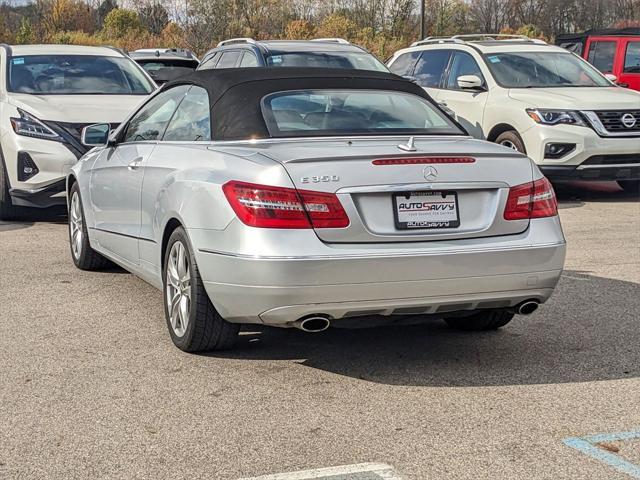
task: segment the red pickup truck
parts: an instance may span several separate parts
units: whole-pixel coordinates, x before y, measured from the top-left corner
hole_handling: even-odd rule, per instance
[[[627,28],[623,29],[589,30],[583,33],[575,34],[559,35],[556,39],[556,44],[565,48],[583,57],[602,72],[616,76],[618,85],[640,91],[640,28]]]

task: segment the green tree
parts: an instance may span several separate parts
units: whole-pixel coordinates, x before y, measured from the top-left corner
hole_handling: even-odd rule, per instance
[[[102,28],[104,24],[104,21],[109,13],[114,10],[118,8],[117,1],[115,0],[103,0],[99,5],[97,9],[97,19],[99,28]]]
[[[16,44],[30,44],[35,42],[35,33],[30,21],[27,17],[23,17],[21,20],[20,26],[16,35]]]
[[[111,11],[106,17],[104,21],[103,32],[104,35],[110,38],[119,38],[138,33],[144,30],[137,12],[127,9],[122,9],[118,8]]]
[[[306,20],[291,20],[287,25],[285,29],[285,38],[290,39],[302,39],[302,40],[314,38],[316,35],[316,29],[314,25],[310,22]]]
[[[542,31],[535,25],[528,24],[524,25],[517,29],[516,34],[526,36],[530,38],[539,38],[545,40],[546,39]]]
[[[318,35],[321,37],[335,37],[349,39],[355,36],[358,30],[357,25],[354,21],[342,15],[336,14],[331,14],[324,18],[318,29]]]

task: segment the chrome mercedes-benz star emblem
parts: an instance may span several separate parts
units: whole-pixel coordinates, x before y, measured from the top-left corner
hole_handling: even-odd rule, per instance
[[[438,172],[436,168],[432,166],[426,166],[423,171],[424,178],[429,181],[432,181],[436,179],[438,175]]]
[[[637,121],[634,115],[630,113],[626,113],[621,117],[621,121],[625,127],[630,128],[632,128],[636,125]]]

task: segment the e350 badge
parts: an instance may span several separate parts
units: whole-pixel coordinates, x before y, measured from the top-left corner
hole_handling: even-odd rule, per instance
[[[312,183],[338,182],[340,179],[340,177],[336,175],[323,175],[319,176],[310,176],[301,178],[301,183],[305,184]]]

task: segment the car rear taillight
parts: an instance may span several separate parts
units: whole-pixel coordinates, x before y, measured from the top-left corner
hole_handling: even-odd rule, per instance
[[[240,220],[247,225],[255,227],[268,228],[298,229],[315,228],[343,228],[349,226],[349,219],[340,202],[335,194],[302,190],[292,188],[269,186],[235,181],[231,181],[222,186],[223,191],[232,208]]]
[[[557,202],[553,188],[548,179],[544,177],[535,181],[515,186],[510,188],[509,195],[505,206],[504,217],[507,220],[515,220],[535,218],[549,217],[557,215]]]

